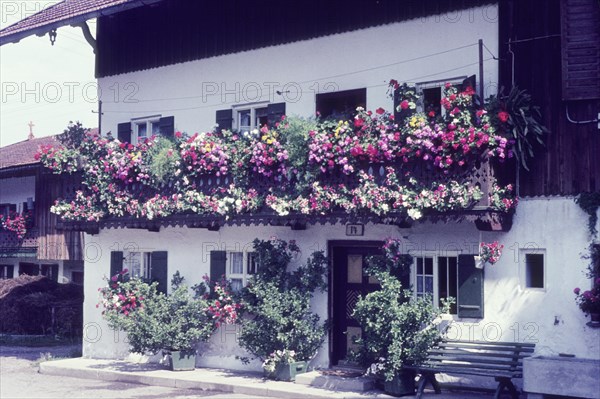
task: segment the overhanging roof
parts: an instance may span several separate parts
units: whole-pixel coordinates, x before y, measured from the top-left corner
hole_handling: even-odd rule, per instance
[[[26,37],[33,35],[43,36],[50,31],[66,25],[78,25],[90,19],[113,14],[137,7],[153,4],[163,0],[63,0],[28,17],[0,31],[0,46],[9,43],[15,43]]]

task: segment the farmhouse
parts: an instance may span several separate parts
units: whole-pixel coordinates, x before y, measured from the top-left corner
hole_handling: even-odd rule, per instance
[[[352,336],[361,331],[350,315],[358,296],[376,289],[378,283],[362,274],[365,256],[377,253],[385,238],[397,238],[414,261],[404,283],[412,286],[416,295],[431,294],[435,303],[449,296],[457,299],[451,310],[453,338],[536,343],[536,353],[550,355],[564,353],[600,360],[598,332],[577,307],[572,289],[591,286],[586,274],[590,244],[598,243],[597,226],[588,227],[589,215],[574,201],[577,194],[599,191],[600,141],[596,117],[600,104],[600,72],[598,68],[600,12],[595,1],[555,0],[546,2],[473,0],[434,2],[406,1],[226,1],[217,2],[116,0],[104,1],[65,0],[0,32],[1,44],[17,41],[28,35],[52,32],[60,26],[80,24],[96,54],[96,74],[102,94],[101,134],[117,140],[92,144],[135,159],[137,150],[127,150],[154,136],[170,137],[180,146],[182,167],[161,186],[141,182],[134,166],[124,164],[121,177],[105,186],[87,186],[81,197],[65,192],[61,228],[70,233],[84,231],[86,246],[98,249],[85,260],[85,316],[84,357],[121,358],[129,353],[123,336],[109,330],[96,304],[104,278],[126,268],[168,290],[170,277],[178,270],[190,283],[200,281],[203,275],[226,275],[237,289],[245,285],[254,271],[251,241],[273,237],[296,241],[301,250],[299,265],[314,251],[323,250],[329,259],[328,290],[315,296],[312,309],[332,324],[329,334],[311,365],[324,368],[346,362]],[[539,145],[530,131],[532,158],[524,147],[511,158],[504,148],[508,143],[490,134],[484,140],[490,150],[466,161],[450,151],[438,159],[415,152],[388,160],[382,140],[360,146],[403,120],[416,137],[415,125],[426,126],[428,119],[456,115],[443,102],[509,93],[514,85],[528,91],[539,108],[547,131]],[[290,194],[289,167],[280,166],[291,153],[263,164],[249,155],[246,163],[233,164],[234,154],[210,154],[228,159],[204,174],[198,157],[206,146],[225,145],[213,136],[193,133],[228,130],[239,140],[253,140],[265,148],[286,140],[268,135],[283,129],[292,116],[334,118],[331,130],[306,137],[313,144],[307,164],[317,166],[304,198]],[[243,364],[235,357],[244,355],[236,342],[236,326],[224,326],[201,351],[197,366],[259,369],[260,363]],[[364,125],[377,126],[346,160],[319,151]],[[504,245],[503,255],[495,264],[478,267],[481,242]],[[495,113],[479,114],[499,126],[505,122],[504,97]],[[386,197],[381,200],[370,184],[387,185]],[[95,39],[85,23],[97,17]],[[106,157],[106,169],[124,159]],[[384,182],[392,174],[401,181],[396,185]],[[167,181],[177,181],[187,188],[179,190]],[[511,187],[517,193],[518,206],[510,195]],[[408,187],[413,194],[395,195]],[[249,179],[240,184],[238,171]],[[459,140],[448,148],[463,148]],[[330,191],[341,184],[347,191]]]

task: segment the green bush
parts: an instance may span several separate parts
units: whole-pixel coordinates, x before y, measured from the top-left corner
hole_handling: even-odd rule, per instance
[[[259,264],[258,273],[246,289],[243,306],[248,313],[242,321],[242,327],[239,339],[240,345],[255,356],[264,361],[274,352],[287,350],[295,352],[296,360],[303,361],[312,359],[322,343],[326,330],[318,315],[311,312],[310,301],[316,289],[324,290],[326,286],[324,279],[327,262],[322,252],[313,253],[305,266],[299,268],[294,272],[287,272],[286,268],[297,249],[293,242],[287,243],[281,240],[272,239],[268,241],[254,240],[254,246]]]
[[[359,323],[363,330],[362,337],[356,339],[359,349],[353,353],[354,357],[359,363],[368,368],[368,373],[382,377],[389,382],[406,365],[412,366],[421,364],[426,359],[428,350],[434,346],[441,338],[441,334],[434,322],[447,308],[439,309],[435,308],[430,297],[426,297],[414,299],[410,290],[405,290],[398,279],[391,275],[389,271],[379,267],[367,267],[367,273],[377,278],[381,285],[381,289],[360,298],[356,305],[353,316]]]

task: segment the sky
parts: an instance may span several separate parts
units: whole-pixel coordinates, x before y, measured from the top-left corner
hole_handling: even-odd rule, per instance
[[[97,109],[97,99],[96,80],[94,76],[94,55],[91,47],[84,38],[80,28],[66,26],[58,29],[56,42],[53,47],[47,34],[42,37],[30,36],[17,43],[11,43],[0,46],[0,147],[27,139],[29,132],[29,123],[33,122],[33,132],[35,137],[42,137],[60,133],[65,129],[70,121],[81,121],[85,127],[97,127],[98,116],[90,111]],[[56,0],[0,0],[0,28],[4,28],[57,2]],[[95,20],[88,21],[91,31],[95,36]]]

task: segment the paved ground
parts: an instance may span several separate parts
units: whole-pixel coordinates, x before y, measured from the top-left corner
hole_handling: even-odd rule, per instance
[[[37,348],[0,346],[0,399],[22,398],[43,399],[76,398],[88,399],[103,398],[128,398],[151,399],[167,398],[172,399],[188,399],[202,397],[213,399],[245,399],[256,398],[255,396],[209,391],[182,389],[154,386],[57,376],[39,374],[37,365],[42,353],[46,357],[73,357],[78,351],[77,346],[45,347]]]

